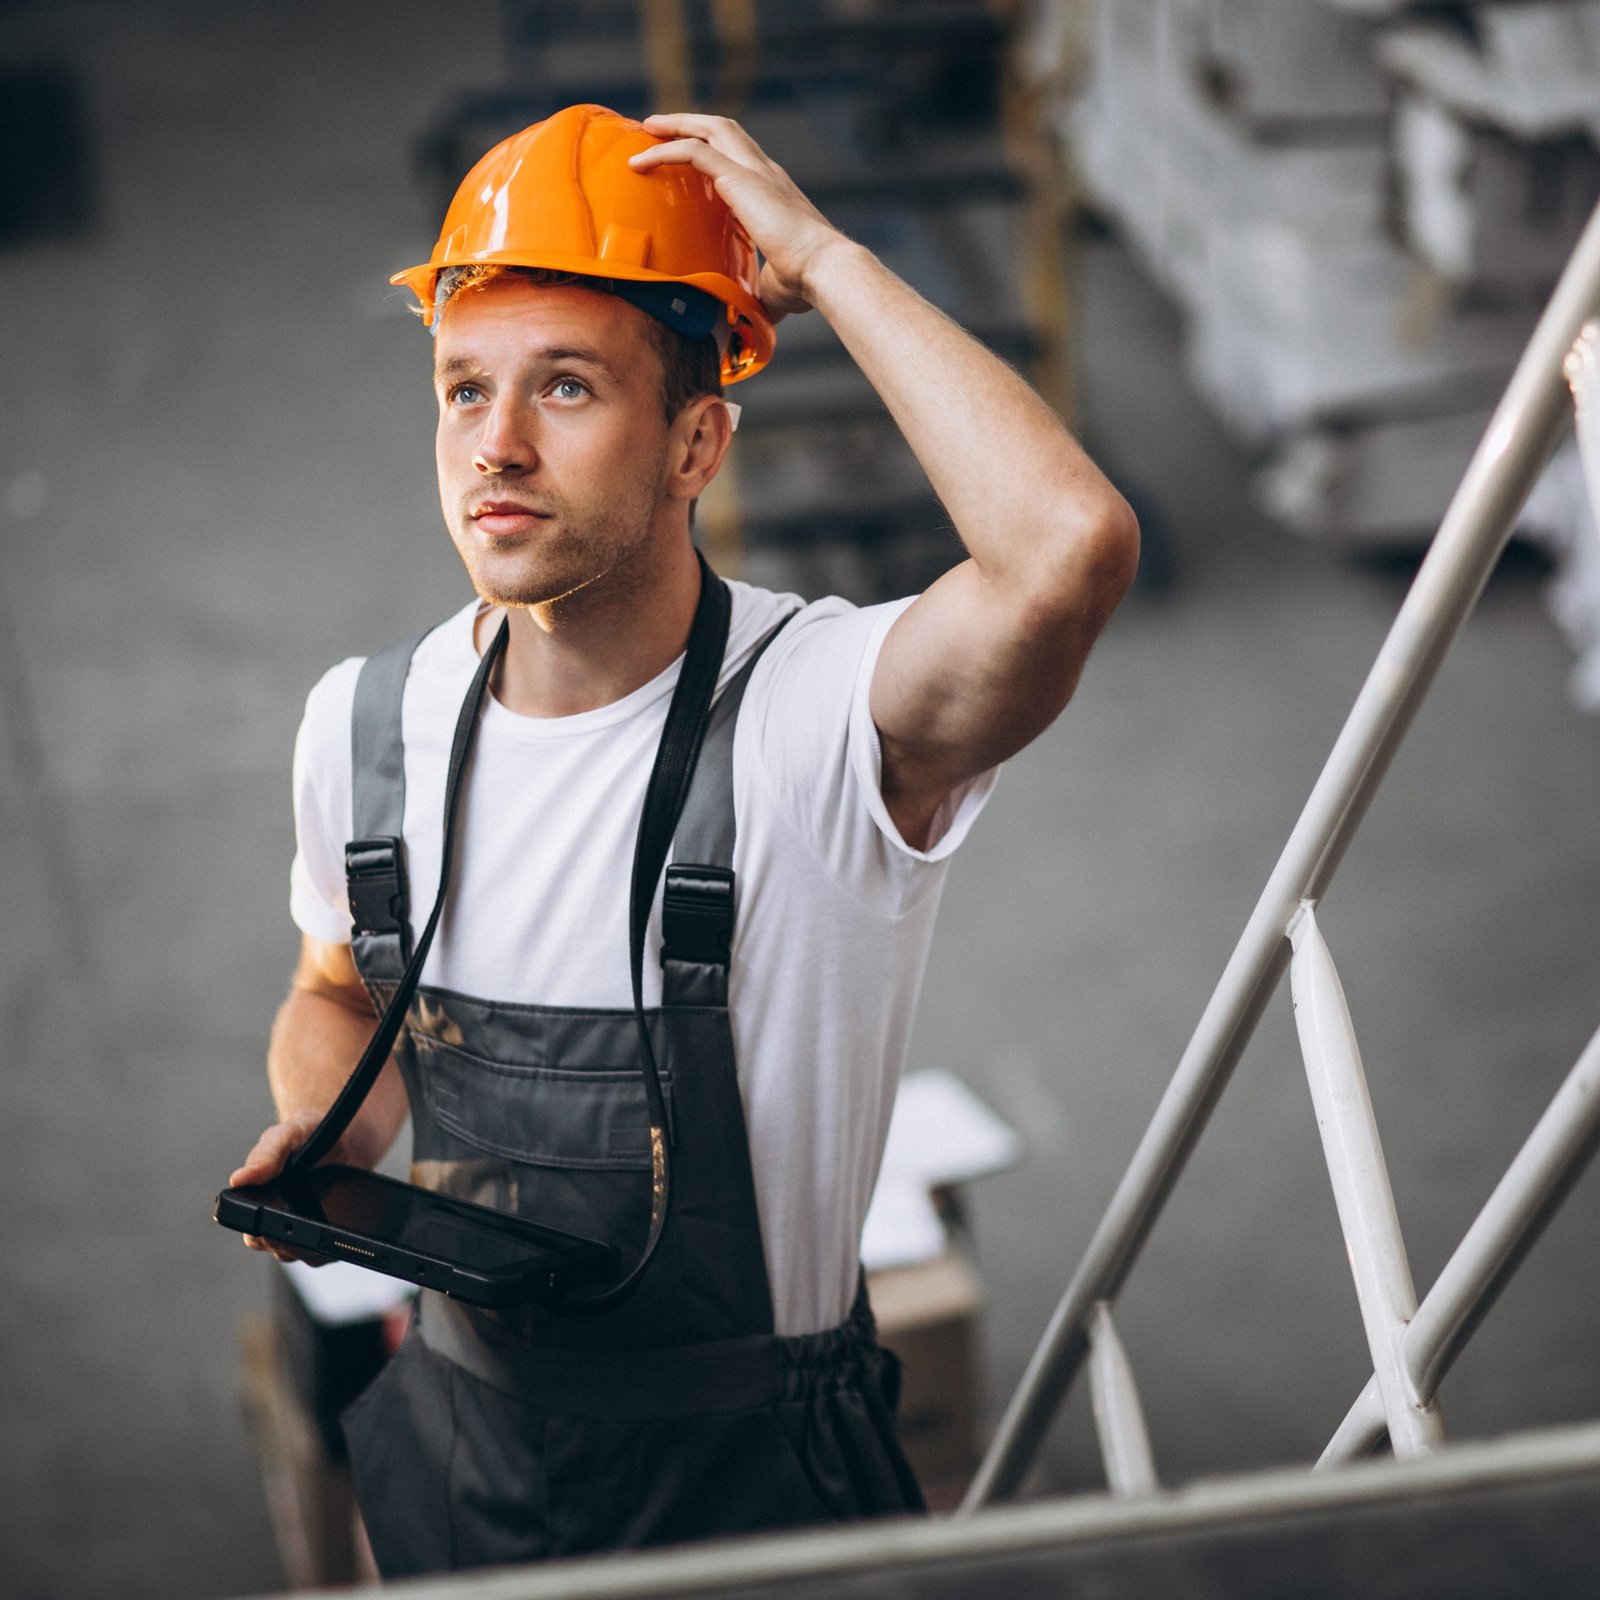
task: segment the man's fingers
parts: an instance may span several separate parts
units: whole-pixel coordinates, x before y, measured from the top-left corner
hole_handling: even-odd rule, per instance
[[[278,1123],[267,1129],[258,1140],[241,1165],[230,1175],[229,1184],[233,1186],[266,1182],[279,1174],[288,1158],[304,1139],[306,1130],[298,1123]]]
[[[239,1167],[229,1177],[230,1186],[264,1182],[278,1174],[288,1153],[281,1138],[273,1137],[277,1130],[270,1130],[256,1144]]]
[[[657,166],[669,164],[687,164],[713,178],[748,170],[730,156],[698,138],[684,137],[654,146],[631,157],[629,164],[637,171],[646,171]]]
[[[763,150],[740,124],[728,118],[702,113],[660,113],[644,119],[643,126],[653,134],[697,139],[731,156],[752,156],[758,159],[765,159]]]
[[[279,1175],[288,1159],[306,1140],[319,1120],[314,1114],[300,1114],[266,1128],[244,1161],[229,1177],[230,1186],[266,1183]],[[244,1245],[251,1250],[270,1254],[283,1263],[299,1260],[313,1266],[324,1266],[331,1258],[301,1251],[291,1246],[261,1236],[243,1234]]]

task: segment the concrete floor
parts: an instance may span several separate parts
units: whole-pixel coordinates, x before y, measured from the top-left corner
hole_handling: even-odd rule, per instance
[[[432,499],[425,344],[383,279],[427,246],[435,220],[408,181],[407,145],[448,91],[497,79],[496,6],[102,4],[9,7],[0,63],[61,51],[85,72],[100,142],[101,226],[93,242],[0,254],[10,380],[0,455],[0,685],[0,1004],[9,1048],[0,1082],[0,1204],[9,1223],[0,1340],[0,1592],[20,1597],[194,1597],[266,1590],[281,1582],[239,1402],[235,1336],[241,1317],[266,1302],[268,1268],[209,1222],[210,1198],[268,1110],[260,1053],[295,947],[286,907],[289,748],[305,692],[327,663],[445,614],[465,593]],[[1172,316],[1112,246],[1095,245],[1081,261],[1085,427],[1102,460],[1169,522],[1181,580],[1166,599],[1136,598],[1116,620],[1063,721],[1012,767],[952,876],[918,1030],[914,1064],[961,1071],[1027,1134],[1027,1162],[973,1194],[979,1259],[991,1295],[987,1380],[994,1406],[1008,1393],[1169,1074],[1403,592],[1405,576],[1290,542],[1247,509],[1243,464],[1180,383]],[[1600,729],[1565,704],[1566,656],[1526,572],[1493,584],[1353,847],[1323,918],[1355,1010],[1419,1285],[1432,1277],[1592,1028],[1600,954]],[[1126,1295],[1122,1320],[1168,1477],[1310,1457],[1368,1370],[1285,997],[1274,1005]],[[1582,1184],[1447,1384],[1446,1420],[1463,1436],[1600,1413],[1600,1301],[1590,1292],[1599,1191]],[[1078,1396],[1052,1438],[1038,1488],[1094,1484],[1093,1445]]]

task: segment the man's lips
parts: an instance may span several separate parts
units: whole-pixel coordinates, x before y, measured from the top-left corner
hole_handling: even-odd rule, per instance
[[[485,533],[491,535],[504,535],[526,531],[548,517],[550,513],[516,501],[489,501],[475,508],[469,514],[470,518]]]

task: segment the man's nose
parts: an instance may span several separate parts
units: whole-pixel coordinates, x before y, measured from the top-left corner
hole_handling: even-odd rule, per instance
[[[538,459],[528,419],[519,408],[503,400],[491,406],[484,420],[473,455],[473,466],[484,476],[531,472],[537,465]]]

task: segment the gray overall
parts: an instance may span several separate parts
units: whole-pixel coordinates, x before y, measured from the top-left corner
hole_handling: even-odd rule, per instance
[[[922,1509],[920,1492],[893,1434],[897,1365],[877,1344],[864,1292],[845,1325],[809,1338],[776,1336],[727,1007],[732,900],[719,929],[714,905],[673,905],[671,872],[664,916],[663,1005],[647,1016],[674,1134],[672,1199],[657,1252],[630,1296],[603,1311],[484,1310],[425,1291],[403,1347],[344,1418],[361,1506],[380,1571],[389,1578]],[[629,1265],[644,1247],[650,1214],[646,1111],[634,1012],[500,1003],[426,986],[418,988],[395,1051],[411,1102],[415,1183],[616,1244]],[[356,838],[400,837],[405,804],[400,707],[414,639],[368,659],[358,680],[353,713],[353,820]],[[674,842],[673,863],[731,869],[734,839],[732,757],[735,720],[753,660],[716,700]],[[356,934],[353,957],[380,1010],[405,968],[405,933]]]

